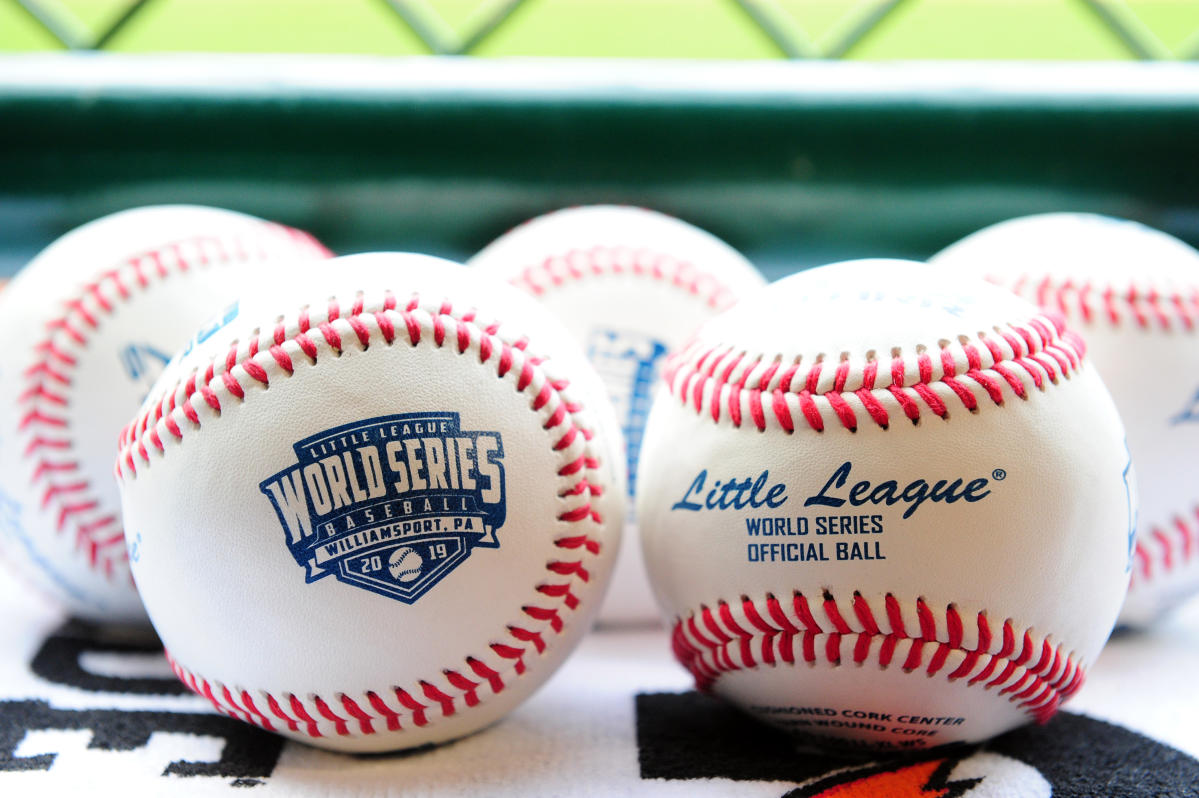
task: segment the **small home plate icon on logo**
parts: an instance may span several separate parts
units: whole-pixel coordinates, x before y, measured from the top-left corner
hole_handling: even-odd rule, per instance
[[[457,412],[426,412],[377,417],[330,429],[294,444],[297,462],[259,484],[262,492],[271,502],[283,528],[288,548],[311,584],[331,574],[341,582],[412,604],[470,556],[475,548],[499,548],[496,533],[506,518],[502,442],[498,432],[462,431]]]

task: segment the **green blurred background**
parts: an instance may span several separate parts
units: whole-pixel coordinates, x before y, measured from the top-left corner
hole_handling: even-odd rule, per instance
[[[0,0],[0,274],[10,273],[61,233],[100,215],[138,204],[189,202],[232,208],[310,229],[338,252],[405,248],[464,259],[515,223],[564,205],[610,202],[651,206],[709,229],[749,255],[771,276],[838,258],[889,255],[920,258],[989,223],[1028,213],[1074,209],[1134,218],[1199,244],[1199,0]]]
[[[559,56],[759,59],[789,57],[844,57],[856,59],[1051,59],[1083,60],[1199,58],[1199,3],[1194,0],[0,0],[0,50],[29,51],[100,46],[116,53],[174,51],[351,53],[384,55],[465,54],[484,56]]]

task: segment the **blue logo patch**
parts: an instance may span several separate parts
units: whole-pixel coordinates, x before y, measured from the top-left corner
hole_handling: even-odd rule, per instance
[[[651,403],[651,391],[656,379],[659,365],[668,348],[663,342],[640,333],[607,329],[593,330],[588,340],[587,354],[606,386],[622,424],[627,446],[628,492],[630,497],[634,496],[638,458],[644,430]]]
[[[310,583],[333,574],[338,580],[411,605],[469,557],[475,548],[499,548],[496,533],[506,518],[502,441],[498,432],[462,431],[457,412],[429,412],[383,416],[337,427],[295,443],[297,463],[260,483],[260,489],[272,503],[285,534],[286,544]]]

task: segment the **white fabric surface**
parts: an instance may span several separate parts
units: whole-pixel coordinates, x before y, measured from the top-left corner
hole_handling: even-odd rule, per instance
[[[328,796],[566,796],[646,795],[651,796],[781,796],[795,784],[728,780],[642,780],[639,772],[633,697],[638,693],[688,690],[690,677],[671,659],[664,628],[593,631],[563,667],[540,691],[501,722],[456,743],[401,756],[351,757],[287,742],[272,774],[250,789],[249,795]],[[1151,631],[1114,637],[1069,710],[1120,723],[1199,758],[1199,692],[1193,680],[1199,669],[1199,602],[1192,602]],[[216,759],[220,753],[220,739],[157,732],[144,747],[128,751],[89,750],[90,730],[30,732],[16,748],[17,757],[57,752],[52,769],[41,771],[0,772],[0,796],[201,796],[230,794],[232,778],[162,776],[171,761]],[[51,684],[31,674],[27,664],[45,636],[62,621],[57,612],[33,603],[7,575],[0,582],[0,701],[38,697],[61,709],[112,707],[207,713],[207,702],[195,696],[141,696],[85,692]],[[154,657],[92,657],[82,657],[85,669],[115,675],[167,676],[166,663]]]

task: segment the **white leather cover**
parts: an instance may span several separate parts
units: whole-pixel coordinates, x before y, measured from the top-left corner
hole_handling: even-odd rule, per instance
[[[1076,688],[1109,634],[1127,585],[1134,501],[1123,429],[1110,398],[1075,338],[1021,299],[976,279],[941,275],[925,264],[878,260],[836,264],[782,279],[708,323],[666,369],[667,384],[652,408],[642,455],[638,507],[645,556],[655,593],[670,624],[675,652],[700,685],[808,741],[904,750],[988,737],[1031,719],[1046,720]]]
[[[598,606],[620,542],[624,486],[618,428],[600,380],[577,347],[545,309],[510,287],[440,259],[408,254],[350,256],[244,293],[235,315],[167,369],[128,432],[118,468],[134,575],[151,618],[181,678],[225,713],[315,745],[351,751],[398,750],[459,737],[494,721],[540,685],[578,641]]]
[[[471,259],[467,265],[503,279],[537,298],[556,315],[584,346],[588,356],[601,375],[620,419],[627,446],[630,498],[636,487],[636,464],[647,414],[666,354],[682,345],[700,324],[765,284],[761,275],[740,253],[707,232],[663,213],[635,207],[600,205],[569,208],[542,215],[507,232]],[[645,575],[639,544],[625,546],[600,617],[603,622],[619,623],[656,621],[657,614]],[[628,534],[635,540],[636,524],[630,512]]]
[[[0,353],[0,407],[4,408],[0,439],[0,556],[12,566],[13,573],[78,616],[101,621],[145,623],[146,617],[133,586],[125,558],[118,494],[111,472],[116,438],[173,352],[184,343],[202,321],[235,297],[239,283],[255,270],[274,264],[328,257],[328,252],[307,234],[231,211],[195,206],[155,206],[124,211],[96,220],[63,236],[31,261],[0,295],[0,335],[8,342]]]
[[[1123,418],[1138,476],[1141,500],[1132,581],[1120,618],[1121,624],[1145,625],[1199,590],[1199,362],[1199,252],[1179,240],[1138,223],[1090,214],[1055,213],[1019,218],[988,227],[951,246],[932,260],[942,267],[984,277],[1066,317],[1069,324],[1087,339],[1088,355],[1109,388]]]

